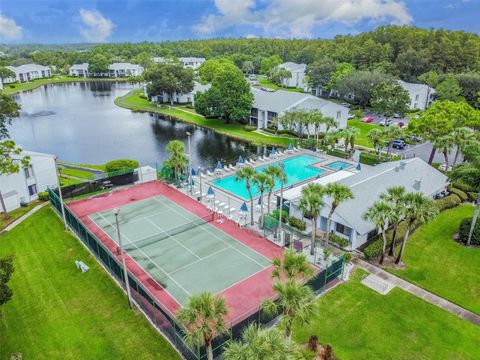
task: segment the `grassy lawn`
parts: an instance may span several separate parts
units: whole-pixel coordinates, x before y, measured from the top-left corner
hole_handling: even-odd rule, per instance
[[[28,212],[40,203],[39,201],[34,201],[29,203],[26,207],[21,207],[12,211],[10,211],[7,215],[3,213],[0,214],[0,230],[2,230],[3,229],[14,221],[22,216]]]
[[[303,89],[299,88],[291,87],[285,87],[279,86],[268,79],[266,78],[258,78],[258,80],[259,84],[263,87],[269,88],[275,90],[282,90],[294,92],[298,92],[302,93],[304,92]]]
[[[4,84],[4,89],[0,91],[6,94],[14,94],[23,91],[27,91],[32,90],[46,84],[64,83],[73,82],[105,81],[127,81],[127,78],[86,78],[76,77],[65,75],[56,75],[49,78],[36,79],[31,81],[22,83]]]
[[[85,182],[85,180],[69,178],[67,177],[60,176],[59,181],[60,179],[60,186],[64,187],[72,185],[79,184]]]
[[[62,176],[63,175],[71,176],[75,177],[90,180],[95,178],[95,175],[92,173],[87,171],[76,169],[67,168],[63,168],[59,170]]]
[[[293,140],[277,136],[270,136],[259,134],[255,132],[245,130],[245,126],[239,123],[225,124],[224,121],[217,119],[208,119],[196,113],[191,109],[186,109],[179,107],[166,108],[165,106],[161,108],[150,102],[144,103],[146,100],[139,97],[143,92],[143,90],[137,90],[115,100],[115,103],[119,106],[130,109],[134,111],[146,111],[158,113],[174,117],[181,121],[190,123],[214,130],[219,133],[242,140],[251,141],[256,143],[283,146],[287,146]]]
[[[367,133],[371,130],[376,128],[381,130],[380,126],[374,124],[364,123],[360,121],[361,120],[354,118],[356,119],[348,120],[348,126],[357,128],[360,131],[358,135],[355,139],[355,144],[363,146],[373,148],[373,144],[369,141],[367,137]]]
[[[68,165],[82,167],[89,169],[97,170],[101,171],[106,172],[106,168],[105,164],[91,164],[75,163],[60,161],[58,161],[58,164],[63,165]]]
[[[453,302],[475,313],[480,314],[480,277],[479,273],[480,257],[480,248],[467,248],[459,244],[452,239],[453,234],[458,231],[458,227],[462,219],[473,215],[474,207],[469,205],[463,205],[456,208],[442,212],[431,222],[415,231],[408,241],[403,260],[406,265],[406,269],[398,270],[390,270],[390,272]]]
[[[22,353],[24,359],[176,359],[180,358],[170,344],[156,332],[141,314],[128,310],[126,297],[123,293],[76,238],[64,232],[59,219],[48,206],[38,212],[10,232],[0,237],[0,256],[13,254],[15,271],[9,284],[13,290],[13,299],[2,307],[3,315],[0,320],[0,359],[9,359],[12,353]],[[74,266],[74,260],[83,260],[91,269],[84,274]]]
[[[367,273],[357,269],[349,282],[341,285],[319,298],[316,314],[310,325],[296,327],[293,334],[296,340],[303,343],[308,341],[310,335],[317,334],[321,343],[330,343],[336,355],[342,360],[351,359],[359,360],[364,359],[478,359],[480,355],[478,340],[480,336],[480,328],[438,308],[398,288],[393,289],[388,295],[383,296],[364,286],[359,282]]]

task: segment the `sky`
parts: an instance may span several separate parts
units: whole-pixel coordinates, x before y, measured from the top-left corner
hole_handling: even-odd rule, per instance
[[[410,25],[425,28],[440,28],[480,33],[480,0],[180,0],[176,1],[168,0],[142,1],[138,0],[101,0],[95,1],[71,0],[0,0],[0,43],[64,43],[131,42],[200,39],[225,37],[314,38],[331,38],[340,34],[356,34],[374,29],[378,26],[390,24]]]

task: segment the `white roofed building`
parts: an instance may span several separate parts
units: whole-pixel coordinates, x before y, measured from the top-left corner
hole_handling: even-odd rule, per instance
[[[299,88],[307,90],[308,85],[305,79],[306,69],[306,64],[300,64],[292,62],[287,62],[277,66],[276,70],[282,68],[290,72],[292,76],[290,78],[282,79],[282,86]]]
[[[202,65],[206,60],[205,58],[201,57],[180,57],[179,59],[181,63],[182,63],[184,67],[189,67],[193,69],[196,69]]]
[[[15,66],[7,66],[5,67],[15,73],[15,77],[3,79],[3,83],[24,82],[31,81],[35,79],[42,78],[47,78],[51,76],[51,72],[50,68],[42,65],[32,64],[25,64],[27,65],[22,65],[14,67]]]
[[[26,156],[30,156],[30,167],[26,168],[21,168],[18,173],[6,175],[0,175],[0,190],[4,205],[7,211],[13,210],[21,206],[21,203],[27,203],[38,199],[38,193],[46,191],[48,187],[58,187],[58,183],[54,155],[28,151],[23,151],[18,158],[19,160]],[[3,204],[0,209],[3,213]]]
[[[355,249],[377,236],[378,232],[373,223],[364,219],[363,215],[374,202],[378,200],[380,194],[385,193],[388,188],[395,186],[403,186],[407,192],[419,192],[428,197],[433,198],[439,192],[445,189],[449,178],[419,158],[403,160],[385,163],[372,167],[362,165],[362,170],[356,173],[341,170],[312,181],[324,185],[333,182],[338,182],[350,188],[353,193],[354,198],[345,202],[338,207],[333,215],[331,232],[348,240],[350,249]],[[303,215],[298,206],[301,196],[301,189],[307,184],[284,191],[284,202],[289,208],[289,215],[302,219]],[[325,204],[317,220],[319,229],[326,232],[327,220],[330,209],[331,200],[326,198]],[[308,225],[309,220],[304,219]]]
[[[69,70],[69,74],[70,76],[83,77],[89,77],[89,73],[88,70],[89,64],[87,63],[84,63],[80,64],[75,64],[71,66]]]
[[[118,77],[137,76],[142,74],[144,70],[140,65],[128,63],[112,63],[109,67],[109,77]]]
[[[427,85],[423,84],[409,83],[398,79],[398,83],[408,92],[410,99],[409,109],[419,109],[424,110],[434,101],[436,92],[433,88]]]
[[[284,114],[288,111],[295,110],[303,110],[308,111],[315,110],[319,110],[324,116],[333,118],[337,123],[337,128],[345,128],[347,125],[347,121],[349,113],[349,109],[336,103],[304,93],[294,92],[284,90],[274,91],[259,89],[252,86],[251,90],[254,96],[254,103],[251,112],[250,125],[255,125],[260,129],[270,127],[275,118]],[[325,131],[321,127],[319,131]]]
[[[192,91],[188,93],[184,94],[180,94],[174,93],[171,100],[167,93],[164,93],[160,96],[153,96],[152,101],[164,103],[185,104],[190,103],[194,104],[194,95],[198,92],[204,92],[208,90],[211,86],[210,84],[202,84],[198,82],[194,82],[194,87]]]

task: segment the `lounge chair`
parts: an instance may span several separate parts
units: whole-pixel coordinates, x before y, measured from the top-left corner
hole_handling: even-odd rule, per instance
[[[207,175],[213,177],[214,175],[215,174],[208,170],[206,171],[207,173]]]
[[[236,169],[236,167],[231,164],[229,164],[228,167],[229,169],[235,171]]]

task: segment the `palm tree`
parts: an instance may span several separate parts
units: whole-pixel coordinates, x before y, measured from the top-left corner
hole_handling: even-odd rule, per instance
[[[320,185],[312,183],[305,186],[302,190],[302,195],[300,200],[299,207],[305,217],[310,218],[312,225],[312,230],[311,245],[310,254],[314,255],[315,251],[316,237],[317,222],[317,218],[321,210],[324,205],[323,197],[324,193],[324,188]]]
[[[254,177],[256,173],[254,169],[251,167],[244,167],[236,171],[235,177],[235,181],[245,181],[247,190],[249,195],[250,203],[251,225],[253,226],[254,224],[253,207],[253,198],[251,190],[251,184],[253,181]]]
[[[373,143],[374,148],[377,152],[377,153],[380,158],[380,144],[382,143],[383,139],[383,131],[379,129],[372,129],[367,133],[367,137],[369,141]]]
[[[467,143],[472,137],[473,132],[470,128],[464,127],[458,127],[460,128],[455,128],[451,134],[454,143],[456,147],[456,149],[454,158],[452,166],[453,167],[456,165],[460,151]]]
[[[185,152],[185,147],[182,141],[176,140],[172,140],[167,144],[166,149],[167,152],[170,153],[170,157],[165,161],[166,165],[174,169],[175,180],[178,180],[179,176],[184,170],[188,162],[188,158]]]
[[[467,241],[467,246],[470,245],[473,234],[480,211],[480,148],[477,143],[467,144],[462,150],[465,158],[465,161],[454,168],[451,175],[453,179],[460,180],[471,186],[478,192],[475,209]]]
[[[289,280],[302,281],[312,275],[313,271],[304,253],[298,253],[291,249],[287,249],[284,254],[283,259],[277,257],[273,259],[274,268],[272,272],[272,278],[280,280]]]
[[[263,172],[256,172],[254,176],[253,177],[253,184],[256,186],[260,193],[260,201],[261,215],[260,220],[261,228],[263,228],[264,216],[264,202],[263,195],[270,185],[271,178],[266,174]]]
[[[277,175],[281,169],[279,166],[275,165],[269,165],[263,172],[267,175],[269,179],[268,184],[267,206],[267,213],[270,213],[270,206],[271,196],[273,192],[273,188],[275,187],[275,180],[277,179]]]
[[[268,300],[264,301],[262,307],[269,314],[281,314],[282,316],[279,325],[285,329],[285,338],[290,340],[292,332],[292,325],[296,322],[302,325],[307,324],[314,313],[314,294],[310,287],[300,284],[293,280],[290,280],[284,283],[276,283],[273,288],[278,297],[277,301]]]
[[[452,135],[449,134],[438,138],[434,140],[434,146],[441,151],[444,156],[445,162],[445,170],[448,171],[449,166],[449,161],[448,156],[452,148],[455,144],[455,141]]]
[[[178,320],[186,327],[187,331],[185,338],[186,342],[192,345],[196,345],[200,346],[205,345],[207,350],[207,359],[213,360],[212,341],[218,336],[226,332],[227,330],[225,319],[227,312],[224,298],[218,295],[215,295],[209,292],[204,292],[198,295],[190,296],[188,305],[180,310],[177,315]]]
[[[397,187],[392,187],[387,189],[386,193],[380,195],[380,199],[390,204],[395,213],[398,215],[396,221],[390,224],[393,225],[393,229],[392,240],[390,246],[389,252],[389,256],[394,256],[394,253],[397,229],[400,223],[404,216],[404,209],[405,211],[404,203],[404,199],[406,192],[404,187],[399,186]]]
[[[222,359],[229,360],[286,360],[295,358],[299,351],[298,346],[291,341],[286,341],[281,331],[277,328],[262,329],[257,325],[253,323],[243,330],[240,342],[232,341],[228,342],[222,355]]]
[[[387,153],[387,157],[389,157],[392,149],[392,144],[395,139],[401,138],[403,134],[403,130],[400,128],[396,126],[391,126],[384,129],[383,134],[385,139],[388,143]]]
[[[330,211],[328,215],[326,232],[325,239],[326,243],[329,244],[330,232],[331,224],[333,215],[336,209],[344,202],[348,200],[353,199],[353,194],[349,187],[339,183],[330,183],[325,187],[324,192],[331,200],[331,204]]]
[[[403,255],[409,235],[414,226],[425,224],[436,216],[437,211],[433,201],[425,196],[421,193],[415,193],[407,193],[404,198],[405,212],[405,220],[407,225],[407,229],[402,241],[401,248],[395,263],[399,264]]]
[[[356,137],[359,132],[359,129],[354,127],[347,127],[341,131],[340,134],[343,139],[344,137],[345,145],[345,152],[348,152],[349,145],[352,151],[354,150],[355,142]]]
[[[373,223],[378,230],[381,233],[383,242],[382,253],[379,264],[383,264],[385,254],[386,250],[387,241],[386,236],[386,231],[392,218],[394,214],[394,210],[388,202],[382,201],[378,201],[371,205],[367,210],[363,216],[364,219]]]

